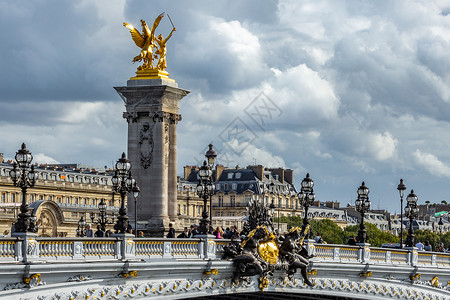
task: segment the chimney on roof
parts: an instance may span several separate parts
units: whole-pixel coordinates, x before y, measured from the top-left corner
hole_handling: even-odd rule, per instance
[[[247,169],[251,169],[255,173],[257,178],[262,181],[264,177],[264,167],[262,165],[259,165],[255,166],[248,166]]]
[[[216,165],[216,176],[215,181],[217,182],[219,180],[222,173],[225,168],[223,165]]]
[[[291,169],[285,169],[284,172],[284,180],[290,184],[293,184],[293,170]]]
[[[277,178],[278,176],[278,181],[282,182],[280,183],[284,183],[285,174],[284,176],[284,174],[285,172],[283,168],[272,168],[274,169],[269,169],[273,174],[278,175]]]
[[[184,180],[188,180],[187,179],[192,171],[192,167],[191,166],[187,166],[187,164],[184,168]]]

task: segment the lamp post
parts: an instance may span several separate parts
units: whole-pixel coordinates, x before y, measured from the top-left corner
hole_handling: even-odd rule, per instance
[[[213,146],[214,145],[210,144],[208,145],[209,149],[206,153],[205,156],[207,158],[208,164],[211,168],[211,170],[213,170],[214,164],[215,159],[217,156],[216,152],[213,150]],[[210,196],[210,212],[209,210],[210,218],[210,223],[212,226],[212,193]]]
[[[125,197],[132,189],[135,185],[135,179],[131,175],[131,163],[126,157],[125,153],[123,153],[121,158],[116,162],[115,169],[115,174],[112,179],[113,187],[113,191],[119,193],[121,197],[121,206],[119,210],[119,215],[116,224],[114,225],[115,233],[121,234],[130,233],[130,228],[127,213],[125,206]]]
[[[201,198],[203,198],[204,205],[203,207],[202,218],[199,229],[199,233],[205,235],[209,232],[209,223],[207,205],[207,201],[209,197],[213,195],[214,191],[214,185],[212,182],[212,171],[210,167],[205,160],[202,167],[201,165],[199,172],[198,171],[199,177],[199,182],[197,186],[197,195]]]
[[[443,222],[442,217],[440,217],[440,219],[438,223],[439,227],[440,235],[440,245],[442,242],[442,231],[444,223]]]
[[[302,228],[302,232],[305,232],[309,225],[308,212],[309,207],[313,204],[315,199],[315,195],[313,190],[314,184],[313,180],[310,178],[310,174],[308,173],[307,173],[305,178],[302,180],[301,185],[301,190],[298,196],[300,203],[304,208],[304,216]],[[312,235],[311,229],[309,233],[311,239]]]
[[[135,221],[134,219],[135,227],[135,234],[136,238],[138,236],[137,233],[137,200],[140,192],[140,188],[138,187],[136,183],[135,184],[132,189],[133,195],[135,201],[134,205],[135,203],[134,209],[135,207]]]
[[[22,202],[20,208],[20,213],[17,220],[14,224],[14,228],[15,232],[25,233],[26,232],[37,232],[38,227],[35,223],[37,218],[32,214],[30,216],[28,204],[26,203],[27,189],[34,186],[36,181],[38,178],[38,174],[34,170],[34,164],[29,169],[33,156],[26,147],[25,143],[23,143],[20,149],[16,152],[15,161],[13,164],[13,168],[9,174],[13,182],[14,186],[22,188]]]
[[[363,181],[361,185],[357,190],[358,196],[357,200],[355,201],[355,205],[356,209],[361,215],[361,219],[360,228],[358,232],[357,238],[357,242],[360,243],[364,243],[368,240],[365,228],[364,221],[364,214],[370,210],[370,206],[371,204],[368,195],[370,191],[369,191],[368,187],[365,186],[365,182]]]
[[[90,213],[91,222],[95,224],[100,225],[101,230],[104,232],[106,231],[106,225],[109,224],[114,224],[115,220],[115,216],[113,213],[110,220],[107,214],[107,206],[103,199],[102,198],[98,206],[99,210],[99,213],[97,219],[95,219],[95,213],[93,212]]]
[[[77,238],[78,237],[82,237],[86,236],[86,223],[83,216],[81,216],[80,220],[78,222],[78,227],[76,231]]]
[[[406,241],[407,248],[408,247],[413,247],[414,245],[414,239],[413,222],[414,218],[416,218],[418,214],[418,210],[417,205],[418,197],[415,195],[413,190],[411,190],[411,192],[407,197],[407,204],[405,208],[405,216],[410,219],[409,220],[409,226],[408,235]]]
[[[403,248],[403,201],[404,191],[406,190],[406,186],[403,182],[403,179],[400,179],[400,183],[397,188],[399,192],[400,196],[401,205],[400,216],[401,222],[400,239],[400,249]]]

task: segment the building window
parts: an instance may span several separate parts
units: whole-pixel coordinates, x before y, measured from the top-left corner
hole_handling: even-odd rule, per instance
[[[182,205],[178,204],[177,209],[177,214],[180,215],[181,213],[181,206]]]
[[[74,203],[74,204],[78,205],[79,203],[78,198],[75,198]]]
[[[14,203],[16,199],[16,197],[15,193],[12,193],[11,196],[11,202],[13,202]]]
[[[53,197],[52,196],[48,196],[48,200],[51,201],[53,200]]]
[[[223,207],[223,195],[219,195],[218,198],[218,205],[219,207]]]
[[[252,196],[250,195],[245,195],[244,198],[244,202],[246,206],[248,205],[252,198]]]
[[[91,200],[91,205],[94,206],[96,205],[96,200],[94,199]]]
[[[201,214],[201,206],[197,206],[197,215],[200,216]]]
[[[69,176],[69,182],[74,182],[74,177],[73,176]]]
[[[220,184],[216,184],[216,189],[219,190],[220,190],[220,186],[221,188]]]
[[[235,206],[235,202],[236,198],[235,200],[235,195],[231,195],[230,198],[230,206],[233,207]]]
[[[233,177],[233,173],[228,173],[227,176],[228,179],[232,179]]]
[[[43,195],[39,195],[39,200],[43,200]]]
[[[56,180],[57,176],[56,178],[56,174],[51,174],[51,180]]]
[[[229,212],[229,216],[234,216],[234,212]]]
[[[186,207],[187,209],[186,205],[183,205],[183,214],[187,215],[187,214]]]
[[[224,185],[224,190],[227,190],[228,188],[228,184],[226,182]]]
[[[4,203],[6,202],[6,193],[1,193],[1,202]]]
[[[241,173],[236,173],[235,176],[236,179],[240,179],[241,177]]]
[[[70,204],[70,198],[68,197],[66,197],[66,204]]]
[[[33,194],[31,194],[30,197],[30,201],[33,202],[35,198]]]
[[[235,190],[237,190],[237,184],[235,183],[232,184],[232,189]]]

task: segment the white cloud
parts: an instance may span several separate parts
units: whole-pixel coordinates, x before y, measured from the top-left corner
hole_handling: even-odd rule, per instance
[[[275,155],[264,149],[259,148],[253,144],[247,143],[239,143],[239,141],[235,139],[229,142],[229,148],[238,150],[240,152],[235,153],[231,150],[227,149],[230,158],[235,161],[241,164],[250,165],[254,163],[264,165],[265,167],[272,168],[280,167],[284,168],[286,165],[282,157]]]
[[[417,149],[414,153],[414,156],[417,160],[417,164],[428,171],[431,174],[435,176],[444,177],[450,178],[450,167],[441,161],[434,155],[430,153],[423,152]]]
[[[38,153],[33,155],[33,163],[44,164],[59,164],[60,162],[51,157],[46,155],[42,153]]]
[[[374,134],[368,137],[367,145],[369,153],[375,157],[375,159],[382,161],[387,159],[392,158],[395,153],[397,142],[392,136],[389,132],[382,133],[384,134],[378,133]]]

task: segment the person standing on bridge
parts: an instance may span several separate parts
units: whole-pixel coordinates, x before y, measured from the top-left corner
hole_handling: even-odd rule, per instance
[[[166,237],[169,238],[175,238],[175,229],[173,228],[173,224],[171,223],[169,223],[169,229],[168,233]]]
[[[424,245],[424,250],[427,251],[432,251],[432,247],[428,240],[427,240]]]
[[[415,245],[418,249],[418,251],[423,251],[424,249],[424,244],[420,241]]]
[[[86,237],[91,237],[91,239],[94,235],[94,233],[92,229],[91,230],[91,226],[92,225],[88,224],[86,226],[86,233],[85,231]]]

